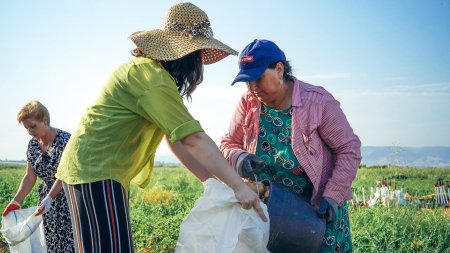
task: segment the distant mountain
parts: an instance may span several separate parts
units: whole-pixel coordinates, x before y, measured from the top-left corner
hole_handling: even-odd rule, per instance
[[[416,147],[384,146],[364,146],[362,149],[362,160],[361,164],[368,166],[394,165],[406,167],[427,167],[446,168],[450,168],[450,147],[443,147],[439,146],[431,147]],[[156,155],[155,160],[155,166],[181,166],[181,164],[177,158],[173,155]],[[5,162],[24,163],[27,161],[21,161],[1,160],[0,158],[0,163]]]
[[[177,158],[173,155],[156,155],[155,158],[155,163],[154,161],[155,166],[181,166],[181,164]]]
[[[366,146],[362,148],[362,160],[361,164],[365,164],[366,166],[389,165],[394,165],[412,167],[427,167],[450,168],[450,147],[403,147],[395,146],[391,147],[383,146]]]
[[[362,160],[361,164],[365,164],[367,166],[371,166],[394,165],[406,167],[427,167],[450,168],[450,147],[421,147],[379,146],[364,146],[362,149]],[[171,164],[182,165],[175,156],[171,155],[160,156],[156,155],[155,162],[164,165]]]
[[[26,160],[10,160],[6,159],[4,160],[0,159],[0,163],[4,163],[15,164],[26,164]]]

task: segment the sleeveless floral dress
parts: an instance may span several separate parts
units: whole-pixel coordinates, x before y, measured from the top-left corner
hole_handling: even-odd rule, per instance
[[[39,140],[35,138],[31,139],[28,145],[27,156],[27,161],[31,163],[32,168],[35,173],[42,180],[42,184],[39,187],[39,203],[43,200],[50,190],[55,180],[55,175],[59,162],[62,153],[66,144],[70,137],[70,134],[64,131],[58,129],[52,145],[46,152],[42,152],[39,144]],[[74,252],[73,236],[69,211],[67,202],[63,191],[61,191],[54,200],[51,207],[47,212],[43,214],[43,219],[44,229],[47,246],[47,252],[52,253],[69,252]]]
[[[274,110],[262,103],[261,114],[259,120],[260,124],[256,154],[259,157],[269,165],[267,169],[258,172],[258,180],[262,180],[271,178],[273,182],[298,196],[309,203],[312,195],[313,186],[309,178],[294,154],[291,145],[292,111],[292,107],[285,110]],[[327,224],[325,233],[321,249],[321,252],[351,252],[352,250],[347,201],[337,208],[336,222]]]

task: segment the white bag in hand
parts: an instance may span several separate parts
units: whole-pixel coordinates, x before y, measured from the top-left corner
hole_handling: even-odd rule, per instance
[[[2,217],[1,227],[0,231],[10,246],[10,253],[17,253],[30,252],[35,253],[45,253],[47,250],[43,228],[42,215],[34,216],[34,212],[37,210],[37,206],[24,209],[19,209],[11,211],[4,217]]]
[[[254,209],[245,210],[240,205],[234,195],[233,190],[215,179],[211,178],[204,182],[204,186],[205,190],[203,194],[195,203],[194,207],[181,224],[180,233],[177,243],[175,253],[204,253],[208,252],[221,253],[260,253],[269,252],[266,248],[269,238],[270,223],[262,221]],[[269,217],[266,205],[262,202],[260,203],[266,217]]]

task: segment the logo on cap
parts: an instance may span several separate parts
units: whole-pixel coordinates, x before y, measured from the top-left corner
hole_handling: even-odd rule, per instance
[[[254,61],[253,58],[253,56],[248,55],[250,56],[242,56],[240,62],[240,64],[252,62]]]

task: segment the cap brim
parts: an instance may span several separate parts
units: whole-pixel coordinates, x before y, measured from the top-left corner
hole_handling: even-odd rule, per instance
[[[233,81],[231,85],[233,85],[237,82],[249,82],[254,81],[260,78],[261,76],[267,68],[267,66],[261,66],[263,67],[248,69],[241,69],[237,76],[236,77]]]

